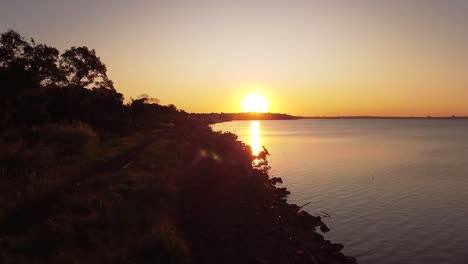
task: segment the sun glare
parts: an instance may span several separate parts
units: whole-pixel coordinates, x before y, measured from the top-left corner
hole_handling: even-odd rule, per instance
[[[241,104],[241,111],[244,112],[255,112],[260,113],[267,112],[268,110],[269,104],[268,99],[264,96],[260,94],[255,93],[251,93],[244,97]]]

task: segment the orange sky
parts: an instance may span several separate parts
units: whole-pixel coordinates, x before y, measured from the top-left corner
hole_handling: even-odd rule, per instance
[[[321,1],[226,1],[177,1],[135,1],[105,0],[97,2],[89,0],[81,1],[29,0],[4,2],[0,11],[0,30],[14,29],[41,42],[63,49],[71,46],[84,45],[94,48],[106,64],[118,90],[128,98],[144,93],[160,99],[163,104],[172,103],[189,112],[239,112],[242,98],[250,92],[262,93],[270,99],[270,111],[312,116],[359,115],[414,116],[468,115],[468,30],[468,1],[457,0],[447,1],[428,0],[396,1],[341,1],[337,0]]]

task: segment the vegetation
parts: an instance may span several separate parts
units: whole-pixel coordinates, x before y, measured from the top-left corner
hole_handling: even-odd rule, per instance
[[[10,30],[0,35],[0,217],[9,211],[65,184],[106,160],[111,160],[146,138],[151,133],[139,133],[142,129],[153,130],[174,122],[186,114],[172,105],[167,106],[159,105],[159,101],[145,95],[124,104],[122,95],[115,90],[112,81],[108,78],[105,64],[101,62],[95,51],[86,47],[73,47],[60,54],[56,48],[37,43],[32,39],[28,41],[17,32]]]
[[[72,47],[60,55],[58,49],[42,44],[37,44],[32,38],[29,42],[16,32],[11,30],[1,35],[0,42],[0,128],[5,129],[13,127],[29,127],[53,122],[74,121],[84,122],[101,131],[125,132],[138,127],[144,120],[155,126],[157,122],[150,119],[157,119],[163,116],[167,117],[173,115],[183,115],[184,112],[177,110],[173,105],[167,106],[160,106],[157,100],[145,96],[132,101],[128,104],[123,104],[123,96],[114,89],[113,82],[108,78],[106,66],[101,61],[96,52],[85,47]]]
[[[257,156],[252,155],[251,149],[230,133],[215,133],[205,124],[220,119],[257,117],[268,118],[290,117],[285,115],[226,114],[190,115],[172,105],[164,106],[156,99],[143,95],[124,104],[122,95],[116,91],[106,74],[106,68],[94,51],[84,47],[73,47],[61,54],[54,48],[26,40],[14,31],[7,31],[0,38],[0,129],[0,263],[355,263],[354,259],[339,252],[343,246],[326,241],[315,229],[328,230],[320,217],[315,217],[286,202],[288,190],[274,186],[281,182],[281,178],[270,178],[266,150]]]

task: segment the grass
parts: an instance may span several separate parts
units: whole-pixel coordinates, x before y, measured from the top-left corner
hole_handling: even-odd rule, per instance
[[[10,210],[73,181],[75,179],[89,173],[92,168],[110,161],[122,153],[126,152],[148,138],[154,137],[159,132],[154,130],[140,131],[130,135],[109,137],[99,140],[97,134],[89,127],[80,123],[69,124],[49,125],[39,128],[28,129],[17,133],[16,138],[12,138],[8,135],[3,135],[3,141],[0,156],[0,219]]]
[[[179,162],[179,154],[173,147],[178,144],[174,139],[160,138],[140,153],[132,165],[115,173],[102,172],[84,181],[70,192],[63,193],[54,203],[56,208],[43,219],[37,218],[33,224],[18,232],[9,234],[4,237],[2,250],[5,254],[2,263],[31,262],[35,259],[43,259],[48,263],[101,263],[100,260],[121,263],[190,263],[191,256],[190,247],[177,225],[177,211],[175,206],[180,189],[176,183],[183,171]],[[148,136],[148,131],[116,143],[113,139],[108,142],[109,148],[100,153],[114,153],[113,149],[121,149],[121,147],[133,144]]]

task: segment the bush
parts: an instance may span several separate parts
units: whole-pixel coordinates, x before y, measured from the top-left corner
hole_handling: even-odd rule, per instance
[[[74,155],[85,154],[93,149],[98,142],[98,135],[89,125],[79,122],[73,122],[69,123],[52,124],[28,129],[15,129],[5,132],[0,138],[0,159],[3,170],[33,170],[40,167],[45,167],[56,163],[59,156],[70,156]]]
[[[50,145],[58,155],[67,155],[82,154],[92,149],[99,141],[97,133],[87,124],[80,122],[70,122],[72,123],[49,124],[38,129],[36,135],[39,143]]]

